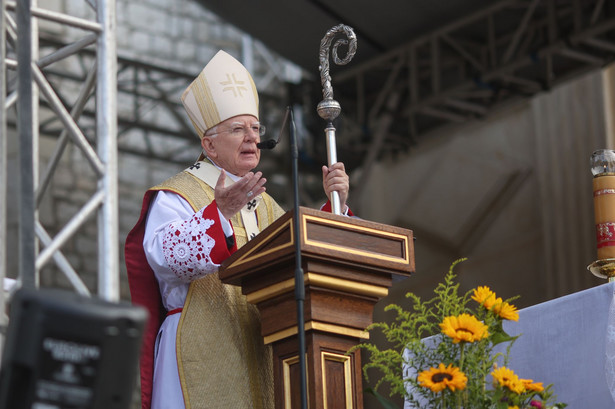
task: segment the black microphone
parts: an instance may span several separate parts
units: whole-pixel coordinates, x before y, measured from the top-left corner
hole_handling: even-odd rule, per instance
[[[258,149],[263,150],[263,149],[270,150],[274,148],[279,142],[280,138],[288,120],[290,112],[290,106],[288,106],[286,110],[286,111],[280,131],[276,140],[272,139],[257,143],[256,145]]]
[[[277,145],[278,141],[273,139],[269,139],[269,140],[264,141],[256,144],[257,148],[262,150],[264,149],[268,150],[272,149]]]

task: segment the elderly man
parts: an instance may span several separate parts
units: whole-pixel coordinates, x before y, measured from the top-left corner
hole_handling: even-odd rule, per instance
[[[258,313],[253,305],[247,303],[239,288],[223,284],[217,274],[218,266],[236,250],[283,214],[283,210],[265,191],[266,180],[260,172],[251,172],[259,164],[260,152],[256,146],[265,130],[258,120],[258,96],[251,76],[239,62],[225,52],[219,51],[182,95],[182,102],[200,138],[203,151],[196,164],[146,192],[139,221],[127,237],[125,251],[131,294],[134,303],[147,306],[151,316],[145,338],[141,362],[142,408],[273,408],[272,350],[262,342]],[[339,192],[341,207],[347,213],[348,177],[341,162],[329,168],[323,165],[323,187],[328,198],[334,190]],[[322,210],[331,209],[328,202]]]

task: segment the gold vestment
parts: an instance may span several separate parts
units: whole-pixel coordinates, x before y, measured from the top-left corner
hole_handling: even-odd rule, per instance
[[[194,281],[190,285],[179,323],[176,342],[179,373],[186,409],[242,409],[274,409],[272,354],[271,346],[264,345],[260,330],[260,316],[255,306],[246,302],[240,287],[222,284],[216,272]],[[154,188],[173,191],[185,198],[196,212],[214,200],[214,189],[202,180],[187,172],[182,172]],[[261,202],[256,210],[259,231],[263,229],[283,214],[282,208],[267,194],[263,193]],[[248,242],[241,218],[238,213],[231,220],[238,248]]]

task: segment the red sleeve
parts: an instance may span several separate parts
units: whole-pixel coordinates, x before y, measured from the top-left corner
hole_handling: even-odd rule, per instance
[[[325,205],[321,208],[321,210],[327,212],[332,213],[332,206],[330,201],[328,200]],[[351,217],[354,216],[354,215],[349,206],[347,215]]]
[[[220,264],[233,253],[237,250],[237,247],[235,237],[233,232],[233,246],[229,249],[219,216],[219,212],[215,200],[204,209],[202,214],[204,219],[210,219],[216,222],[207,230],[207,234],[215,240],[215,244],[210,254],[211,259],[215,264]]]

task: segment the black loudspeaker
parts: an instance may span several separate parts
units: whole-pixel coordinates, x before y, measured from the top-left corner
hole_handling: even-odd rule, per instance
[[[0,371],[0,409],[128,409],[131,405],[143,332],[148,313],[142,308],[125,303],[113,303],[60,290],[50,290],[20,289],[14,296],[10,304],[9,322]]]

